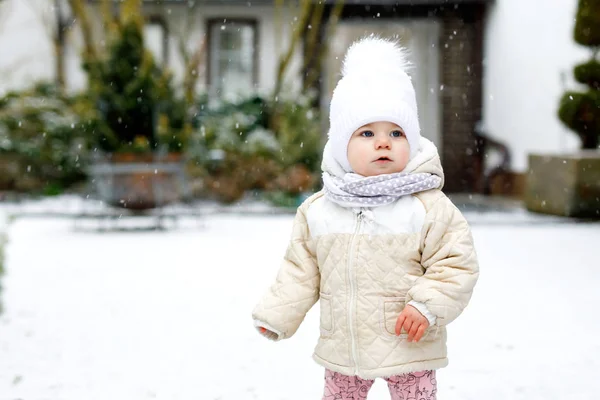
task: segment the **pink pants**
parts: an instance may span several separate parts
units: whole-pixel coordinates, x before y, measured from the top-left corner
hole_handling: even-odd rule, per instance
[[[436,400],[437,387],[434,370],[426,371],[416,372],[384,378],[388,385],[391,397],[391,400]],[[369,391],[375,380],[362,379],[356,376],[348,376],[327,370],[325,372],[325,390],[323,400],[355,400],[366,399]]]

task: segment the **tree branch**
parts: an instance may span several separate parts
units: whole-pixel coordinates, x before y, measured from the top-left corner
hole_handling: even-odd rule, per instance
[[[188,105],[192,104],[194,100],[196,90],[195,90],[199,75],[198,71],[200,63],[204,57],[206,46],[206,38],[204,38],[197,47],[195,51],[190,58],[189,56],[187,61],[184,79],[184,88],[185,98]]]
[[[322,1],[314,5],[312,12],[311,20],[310,25],[308,30],[309,32],[307,36],[307,44],[305,54],[305,60],[310,59],[314,54],[314,50],[319,39],[319,33],[325,7],[325,3],[326,2]]]
[[[302,0],[302,7],[300,17],[294,27],[292,33],[292,38],[287,52],[280,59],[277,72],[275,88],[273,94],[273,98],[276,98],[280,93],[282,88],[286,70],[287,70],[297,45],[303,34],[311,13],[312,7],[312,0]]]
[[[142,0],[123,0],[120,7],[120,13],[121,23],[126,24],[129,22],[134,21],[136,24],[143,25],[142,8]]]
[[[102,0],[100,6],[101,8],[101,12],[103,19],[105,33],[106,33],[108,37],[110,33],[115,32],[117,25],[117,23],[113,14],[113,0]]]
[[[93,61],[97,60],[97,53],[94,42],[91,23],[88,16],[84,0],[68,0],[70,6],[72,11],[80,25],[83,37],[85,50],[84,51],[84,58],[88,61]]]
[[[313,68],[309,69],[307,78],[303,87],[303,91],[305,92],[314,86],[320,76],[323,60],[329,52],[328,41],[324,41],[320,46],[317,56],[317,60]],[[328,19],[325,35],[326,38],[333,38],[341,16],[345,4],[344,0],[338,0],[335,5]]]

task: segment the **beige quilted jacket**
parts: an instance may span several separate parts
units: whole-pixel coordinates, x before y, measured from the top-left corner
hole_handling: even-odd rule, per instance
[[[299,207],[294,222],[291,240],[276,280],[252,312],[256,327],[262,326],[276,333],[278,340],[291,337],[296,331],[311,307],[319,300],[320,308],[320,334],[313,357],[316,362],[333,371],[369,379],[423,370],[437,369],[447,365],[446,325],[458,317],[469,301],[478,276],[478,265],[469,227],[461,213],[440,190],[436,189],[403,198],[390,205],[371,209],[353,210],[341,207],[330,201],[319,191]],[[407,342],[405,334],[395,336],[396,318],[409,301],[421,303],[436,319],[419,342]],[[435,173],[443,177],[436,150],[411,166],[413,171]]]

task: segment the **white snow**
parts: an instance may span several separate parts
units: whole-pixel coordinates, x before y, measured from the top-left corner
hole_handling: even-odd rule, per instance
[[[2,299],[4,312],[0,317],[0,399],[104,400],[109,399],[297,400],[322,399],[323,370],[310,359],[318,334],[318,309],[313,308],[294,338],[277,343],[261,338],[252,326],[251,310],[276,273],[290,233],[292,216],[244,216],[215,214],[205,217],[199,227],[193,222],[173,231],[113,232],[75,231],[69,219],[33,217],[18,219],[10,226]],[[479,221],[472,226],[481,264],[481,276],[471,303],[463,315],[449,326],[449,367],[438,371],[440,400],[500,400],[597,399],[600,392],[600,323],[598,317],[600,270],[596,256],[600,235],[599,224],[538,223],[534,220],[518,224]],[[389,399],[385,383],[378,380],[368,399]]]
[[[4,266],[4,249],[7,240],[7,236],[6,232],[8,228],[8,220],[4,212],[0,208],[0,297],[1,295],[1,277]],[[1,306],[0,310],[1,311]],[[1,297],[0,300],[1,301]]]

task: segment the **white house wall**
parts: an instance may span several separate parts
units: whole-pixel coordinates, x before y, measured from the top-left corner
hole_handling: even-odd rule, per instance
[[[197,10],[195,25],[188,44],[192,49],[199,43],[207,30],[206,20],[218,18],[231,19],[239,18],[256,20],[257,24],[258,44],[258,90],[262,92],[271,91],[274,87],[277,66],[279,57],[275,52],[276,48],[276,38],[282,38],[280,47],[282,52],[286,50],[289,44],[293,19],[293,14],[287,10],[282,19],[282,32],[278,32],[275,22],[275,11],[273,7],[263,6],[231,6],[227,7],[221,6],[203,6]],[[169,65],[173,70],[176,76],[181,79],[184,67],[181,56],[178,51],[177,29],[181,29],[187,17],[188,8],[184,6],[167,7],[164,16],[171,30],[169,41]],[[299,88],[299,80],[294,78],[299,71],[301,57],[300,45],[295,53],[285,81],[293,88]],[[202,75],[199,80],[199,90],[205,90],[206,76]],[[161,8],[148,7],[148,13],[159,13]]]
[[[39,17],[40,9],[47,8],[47,15],[51,11],[46,0],[4,0],[0,5],[0,10],[5,18],[0,20],[0,95],[8,90],[29,87],[34,81],[55,79],[54,55],[51,41],[42,22]],[[188,40],[189,49],[198,45],[205,33],[205,23],[210,18],[240,18],[256,20],[258,37],[258,78],[257,89],[261,92],[268,92],[274,88],[278,57],[275,53],[277,39],[281,52],[285,51],[289,44],[294,15],[290,10],[286,10],[283,16],[282,31],[278,31],[275,22],[275,11],[272,7],[258,6],[204,6],[197,9],[195,25]],[[178,82],[183,78],[184,66],[178,47],[178,30],[184,26],[188,10],[186,6],[175,5],[168,7],[147,7],[147,14],[163,15],[168,24],[169,34],[168,52],[169,66],[173,71]],[[65,53],[65,68],[66,84],[69,91],[78,91],[86,88],[86,76],[81,67],[81,58],[82,42],[79,28],[77,24],[69,33]],[[299,87],[301,81],[297,78],[301,61],[301,50],[299,46],[294,55],[286,77],[286,82],[292,90]],[[198,84],[199,90],[205,90],[206,76],[201,74]],[[92,19],[98,32],[99,19]],[[31,5],[37,5],[38,9],[33,9]],[[97,35],[98,40],[102,39]]]
[[[579,139],[558,120],[557,113],[560,98],[566,89],[561,81],[561,73],[566,77],[566,88],[577,88],[572,73],[574,65],[590,58],[590,51],[573,40],[573,31],[577,0],[496,0],[490,10],[485,34],[486,40],[484,50],[484,125],[491,136],[507,144],[513,154],[512,167],[516,172],[524,172],[527,167],[527,154],[533,152],[546,153],[571,151],[579,147]]]
[[[40,9],[48,1],[34,0],[5,0],[0,2],[0,96],[10,90],[17,89],[30,85],[31,81],[44,80],[52,80],[55,76],[54,54],[51,40],[41,17],[42,13]]]

